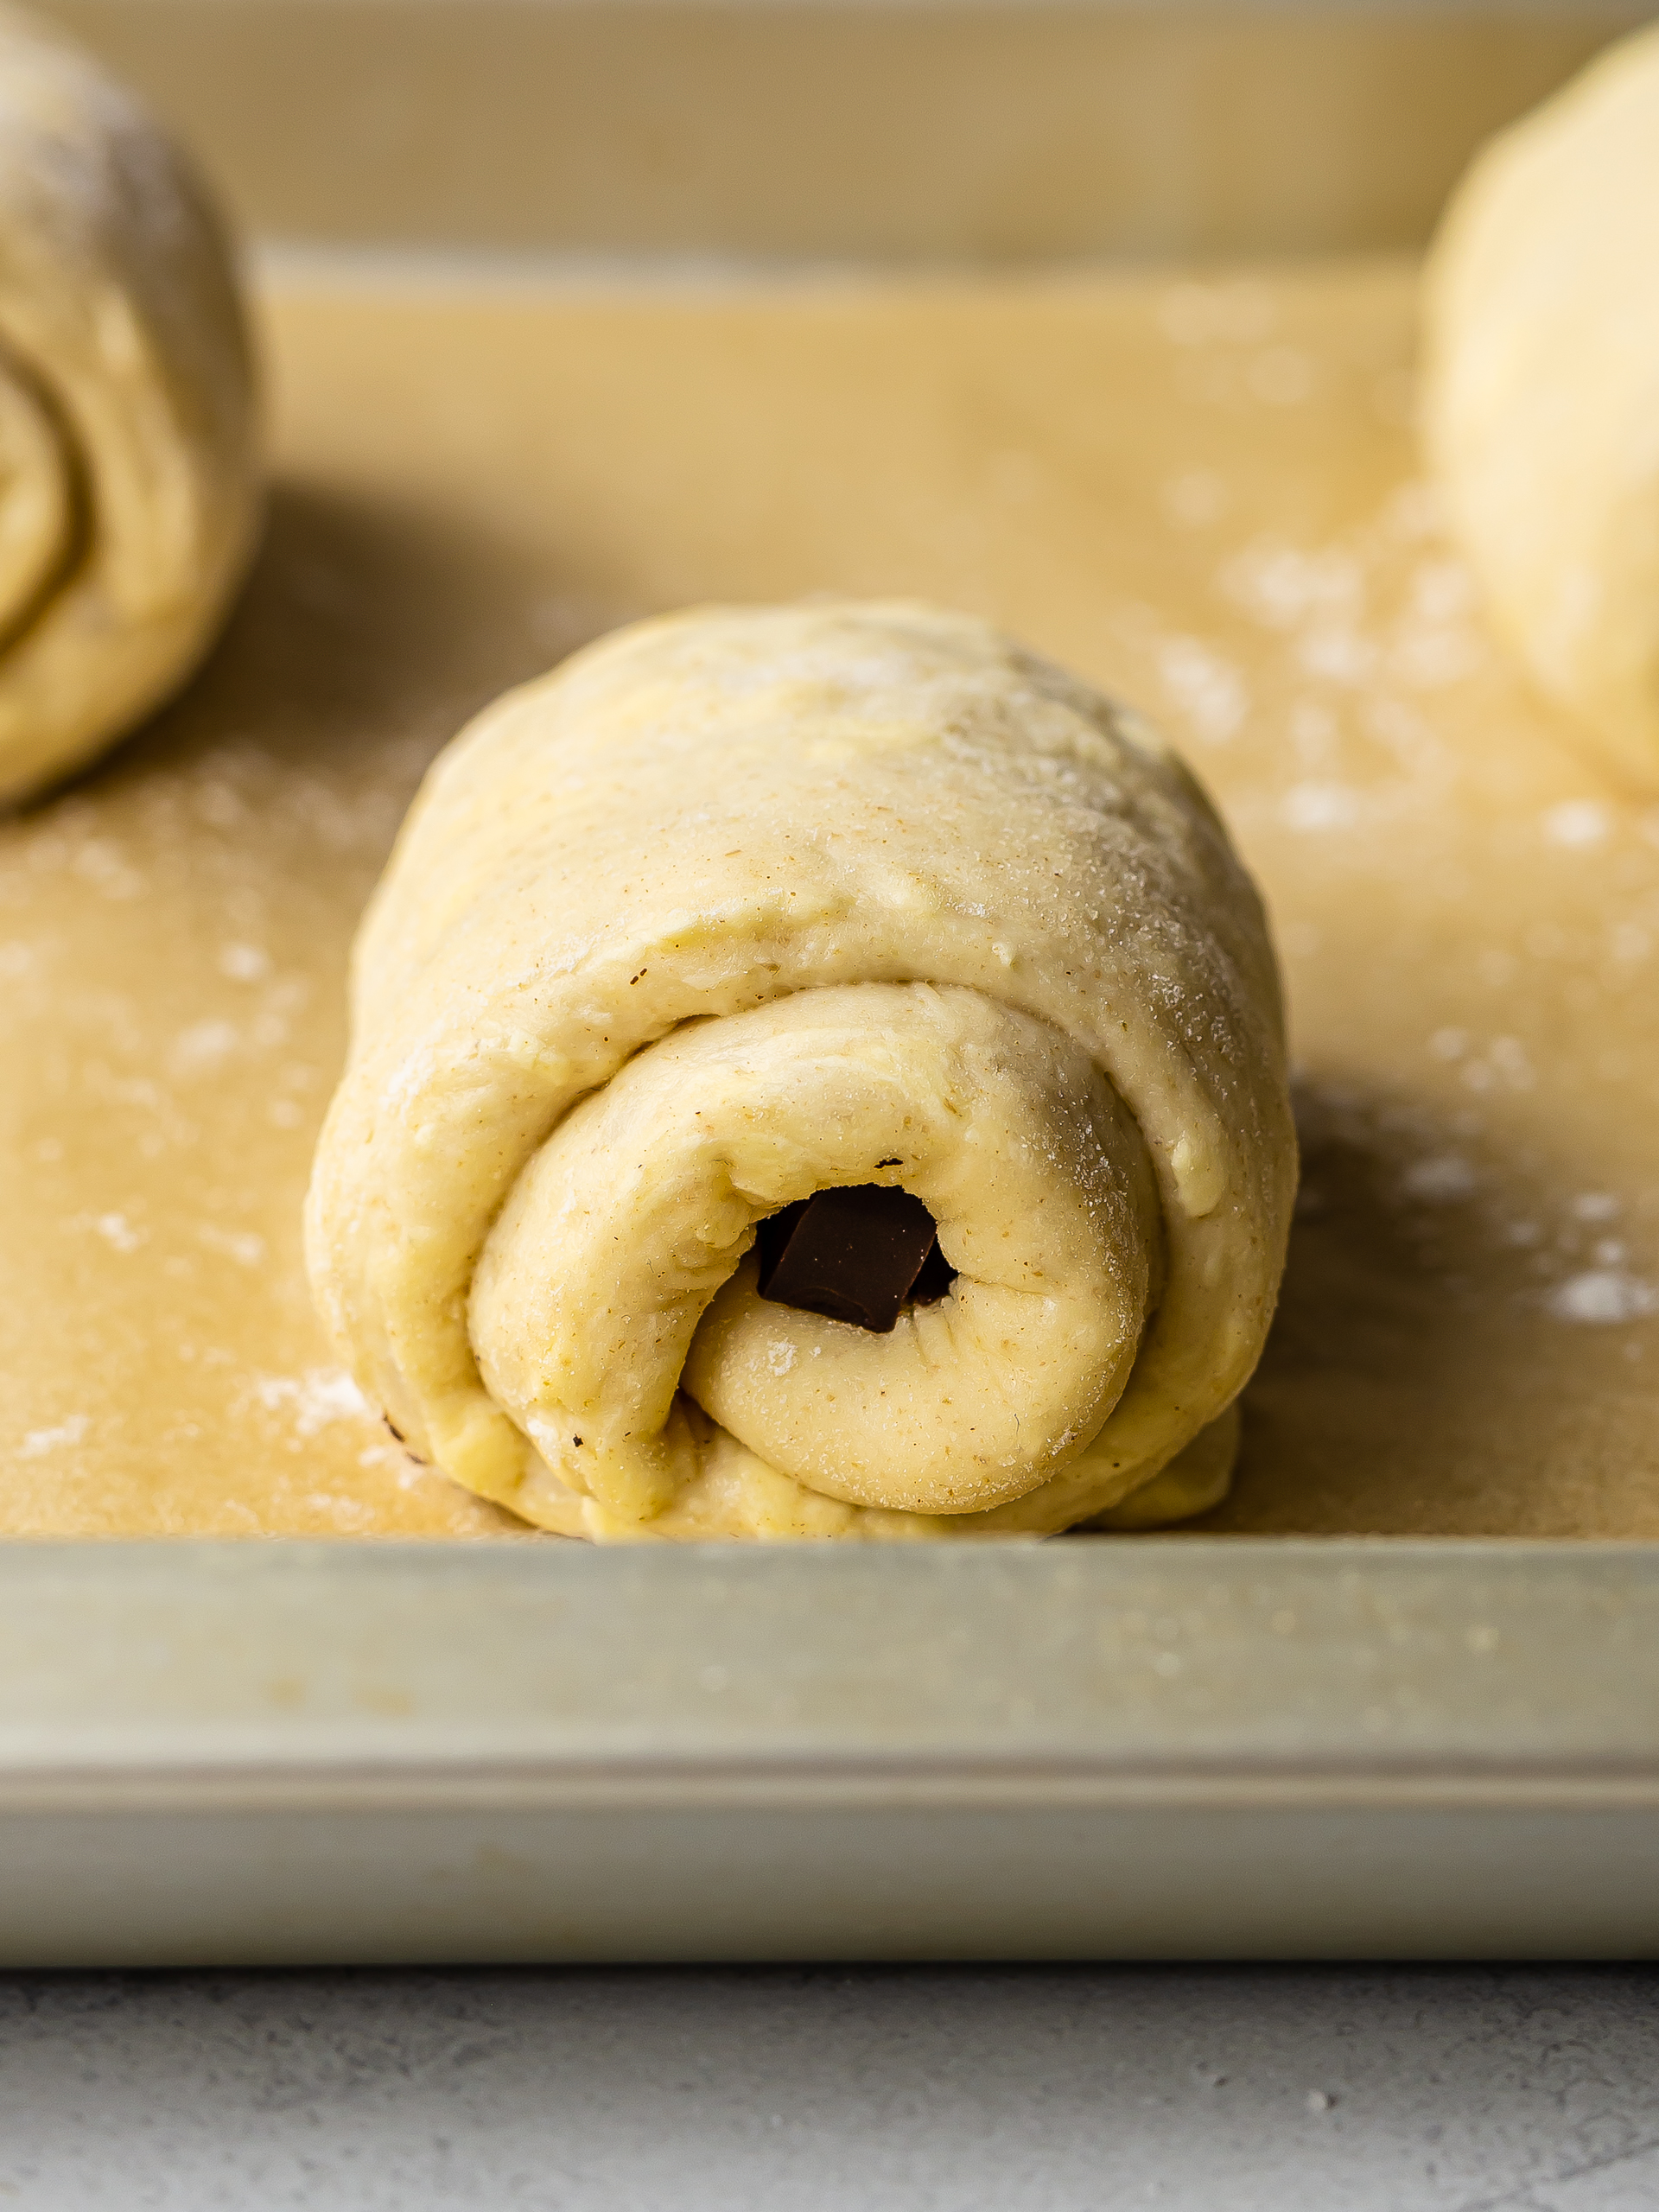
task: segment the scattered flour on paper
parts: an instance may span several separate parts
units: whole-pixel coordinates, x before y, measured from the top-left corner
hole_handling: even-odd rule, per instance
[[[84,1440],[91,1426],[89,1417],[82,1413],[69,1416],[61,1424],[26,1432],[17,1455],[24,1461],[41,1458],[61,1447],[73,1447]]]
[[[249,1386],[248,1401],[271,1413],[291,1412],[294,1431],[301,1440],[309,1440],[328,1425],[341,1421],[372,1418],[371,1409],[352,1377],[344,1370],[318,1367],[308,1370],[299,1376],[255,1376]]]

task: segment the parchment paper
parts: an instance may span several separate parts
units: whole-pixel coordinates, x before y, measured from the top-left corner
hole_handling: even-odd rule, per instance
[[[409,1460],[357,1400],[310,1318],[297,1216],[314,1134],[343,1049],[343,970],[352,927],[424,763],[477,704],[620,619],[683,602],[836,591],[919,593],[983,612],[1158,715],[1220,798],[1269,896],[1290,983],[1306,1153],[1306,1189],[1278,1325],[1247,1405],[1246,1453],[1224,1530],[1659,1535],[1659,806],[1611,789],[1490,642],[1418,472],[1410,422],[1413,271],[1399,263],[953,283],[582,289],[353,264],[290,264],[268,290],[277,486],[266,552],[231,635],[188,696],[98,772],[0,830],[0,1531],[507,1535],[515,1525]]]

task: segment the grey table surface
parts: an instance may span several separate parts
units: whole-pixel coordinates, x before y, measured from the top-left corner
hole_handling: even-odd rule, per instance
[[[1156,2207],[1191,2212],[1637,2212],[1659,2206],[1659,1969],[1629,1967],[962,1967],[535,1970],[9,1976],[0,1979],[0,2205],[63,2212],[82,2207],[555,2208],[578,2212],[764,2207],[768,2211]]]

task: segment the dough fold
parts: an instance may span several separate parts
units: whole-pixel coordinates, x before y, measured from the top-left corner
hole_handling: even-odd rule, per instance
[[[308,1253],[320,1308],[362,1385],[404,1440],[463,1483],[547,1529],[596,1538],[804,1535],[905,1538],[1136,1525],[1203,1509],[1225,1491],[1237,1428],[1231,1405],[1261,1351],[1282,1268],[1295,1171],[1277,977],[1258,899],[1195,782],[1146,724],[974,620],[906,603],[682,613],[624,630],[489,708],[435,764],[365,918],[355,951],[351,1056],[320,1141],[308,1210]],[[823,1188],[901,1185],[929,1207],[955,1281],[881,1335],[761,1298],[753,1247],[759,1222]]]
[[[24,17],[0,9],[0,803],[21,799],[80,764],[132,727],[186,679],[215,633],[253,543],[259,502],[251,353],[226,241],[194,177],[139,104],[82,54]]]
[[[1543,691],[1568,710],[1618,774],[1645,788],[1659,787],[1659,28],[1623,40],[1570,86],[1483,149],[1453,198],[1430,257],[1426,288],[1423,422],[1429,455],[1496,627]]]

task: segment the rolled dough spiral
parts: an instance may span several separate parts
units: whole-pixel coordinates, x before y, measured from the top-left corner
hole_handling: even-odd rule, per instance
[[[23,798],[111,743],[181,684],[212,638],[246,563],[258,506],[250,353],[225,240],[194,176],[137,103],[81,54],[21,16],[0,9],[0,803]]]
[[[1050,1530],[1116,1512],[1126,1526],[1212,1503],[1231,1470],[1234,1400],[1261,1351],[1282,1265],[1295,1170],[1276,976],[1257,899],[1198,786],[1146,725],[976,620],[905,603],[681,614],[624,630],[487,709],[434,767],[365,921],[356,950],[352,1054],[319,1146],[307,1221],[320,1306],[362,1383],[403,1437],[462,1482],[546,1528],[595,1537],[810,1535],[899,1537]],[[908,1307],[889,1336],[763,1300],[753,1252],[758,1222],[820,1189],[900,1185],[929,1207],[956,1279],[941,1303]]]
[[[1564,91],[1490,144],[1456,194],[1431,257],[1427,283],[1424,420],[1428,450],[1495,624],[1543,690],[1570,711],[1616,771],[1635,784],[1659,786],[1659,28],[1622,41]]]

